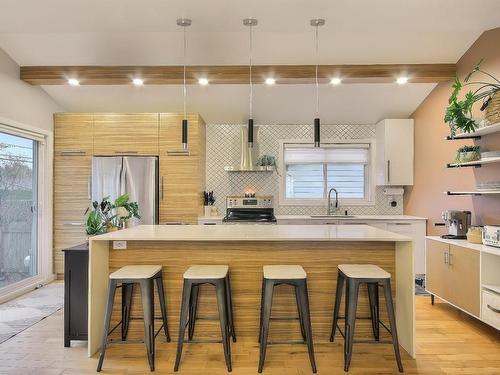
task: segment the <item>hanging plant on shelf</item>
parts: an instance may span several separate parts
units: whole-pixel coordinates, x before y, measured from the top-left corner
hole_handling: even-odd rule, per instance
[[[490,107],[490,112],[494,102],[498,107],[500,104],[500,81],[492,75],[485,71],[481,70],[480,66],[483,60],[481,60],[465,78],[463,83],[457,76],[453,84],[453,90],[449,98],[444,120],[450,126],[450,133],[451,137],[455,136],[458,129],[464,133],[474,132],[478,128],[479,124],[472,116],[472,108],[477,101],[482,101],[481,112]],[[494,82],[469,81],[475,73],[480,73]],[[469,90],[465,95],[464,100],[459,100],[458,96],[462,89],[467,86],[479,86],[475,91]],[[490,122],[496,118],[487,113],[486,119]],[[498,110],[498,115],[500,119],[500,110]]]

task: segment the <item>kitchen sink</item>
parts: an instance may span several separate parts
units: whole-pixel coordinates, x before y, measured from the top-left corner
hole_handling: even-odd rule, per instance
[[[357,216],[353,215],[337,214],[333,214],[335,215],[310,215],[311,218],[327,218],[325,219],[332,218],[354,218]]]

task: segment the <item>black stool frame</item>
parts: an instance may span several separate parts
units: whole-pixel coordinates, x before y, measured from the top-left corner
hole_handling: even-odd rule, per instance
[[[333,321],[330,342],[334,341],[337,328],[344,338],[344,371],[348,371],[351,362],[354,339],[354,335],[359,287],[361,283],[366,283],[368,287],[368,292],[373,334],[376,341],[379,342],[379,325],[381,324],[391,335],[399,371],[403,373],[403,367],[400,354],[392,295],[390,278],[352,278],[347,276],[340,270],[338,270],[337,284],[333,317]],[[383,287],[389,321],[390,325],[390,329],[385,326],[379,319],[379,286]],[[346,282],[345,325],[345,331],[343,334],[338,325],[339,314],[344,284]]]
[[[230,338],[236,343],[236,337],[234,325],[231,290],[229,271],[225,278],[220,278],[214,279],[210,278],[206,279],[184,279],[180,317],[178,343],[174,371],[178,371],[182,354],[184,340],[186,327],[188,327],[188,342],[208,342],[206,341],[193,341],[195,326],[195,322],[197,318],[198,297],[199,293],[199,286],[203,284],[209,284],[215,286],[221,331],[222,340],[217,342],[222,342],[227,371],[232,372]]]
[[[144,341],[146,344],[148,360],[151,372],[155,370],[155,338],[163,328],[167,343],[171,341],[168,327],[167,314],[167,309],[164,292],[163,283],[162,271],[160,271],[150,278],[142,279],[110,279],[109,281],[107,305],[102,338],[101,350],[97,368],[97,372],[101,372],[107,345],[113,341],[108,340],[108,336],[119,326],[121,326],[121,340],[117,343],[126,343],[128,333],[131,317],[132,296],[134,284],[140,284],[142,305],[143,306],[145,337]],[[116,288],[122,288],[122,319],[117,325],[110,330],[110,324],[111,320]],[[158,293],[161,312],[161,318],[154,318],[154,289],[153,282],[156,283]],[[156,333],[154,331],[154,319],[162,319],[162,325]]]
[[[260,345],[258,372],[262,374],[265,360],[267,344],[277,344],[282,342],[268,343],[268,337],[270,320],[274,320],[271,316],[273,293],[274,287],[283,284],[294,286],[301,332],[303,340],[301,343],[307,343],[309,357],[313,373],[317,373],[314,352],[312,332],[307,285],[307,279],[269,279],[263,278],[262,282],[261,305],[259,341]],[[279,319],[284,321],[284,318]]]

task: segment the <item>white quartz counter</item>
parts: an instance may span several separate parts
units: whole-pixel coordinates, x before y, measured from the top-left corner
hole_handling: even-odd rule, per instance
[[[426,218],[406,215],[356,215],[348,217],[338,216],[331,217],[332,220],[352,221],[361,220],[369,220],[392,221],[423,221],[427,220]],[[278,222],[278,224],[280,220],[308,220],[319,221],[328,219],[328,217],[314,217],[306,215],[275,215]],[[200,221],[222,221],[223,216],[202,216],[197,219]]]
[[[112,240],[145,241],[390,241],[399,242],[412,241],[413,238],[366,225],[272,225],[236,225],[142,225],[93,237],[89,240],[94,241],[104,240],[108,241]]]
[[[487,253],[495,255],[500,256],[500,248],[481,244],[477,244],[471,243],[466,240],[460,239],[445,239],[438,236],[428,236],[425,238],[453,245],[467,248],[481,252]]]

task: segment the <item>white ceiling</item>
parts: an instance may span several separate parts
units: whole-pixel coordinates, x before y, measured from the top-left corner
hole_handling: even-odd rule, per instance
[[[391,118],[406,117],[413,112],[433,88],[435,84],[414,84],[403,86],[392,84],[351,84],[336,86],[322,86],[320,92],[320,115],[323,123],[350,123],[367,124],[374,123],[383,118]],[[60,86],[45,86],[44,88],[61,106],[72,111],[114,111],[118,112],[131,111],[135,112],[182,111],[182,86],[145,86],[140,88],[125,86],[82,86],[78,87]],[[315,94],[314,87],[310,85],[277,85],[273,86],[258,85],[254,87],[254,118],[257,123],[310,123],[315,115]],[[199,112],[207,123],[245,123],[248,115],[248,87],[244,85],[216,85],[203,87],[191,85],[188,89],[188,111]]]
[[[0,45],[19,65],[176,65],[182,63],[182,36],[174,21],[181,16],[193,19],[193,24],[188,30],[188,64],[246,64],[248,60],[248,29],[241,24],[243,17],[257,17],[259,22],[254,35],[254,64],[314,64],[313,28],[309,24],[310,18],[321,17],[326,19],[326,25],[320,29],[320,64],[422,63],[455,63],[483,31],[500,26],[500,0],[335,0],[172,0],[0,0]],[[410,84],[405,87],[375,84],[323,88],[323,102],[332,104],[323,110],[331,121],[374,122],[387,115],[408,116],[434,86]],[[174,87],[144,87],[139,91],[132,87],[93,87],[72,88],[66,87],[44,87],[46,91],[67,110],[175,110],[179,107],[180,91]],[[263,122],[311,118],[310,106],[300,104],[312,102],[312,86],[286,86],[256,89],[256,111]],[[189,98],[191,109],[199,112],[209,121],[235,121],[246,117],[246,88],[236,86],[218,86],[205,88],[193,87]]]

